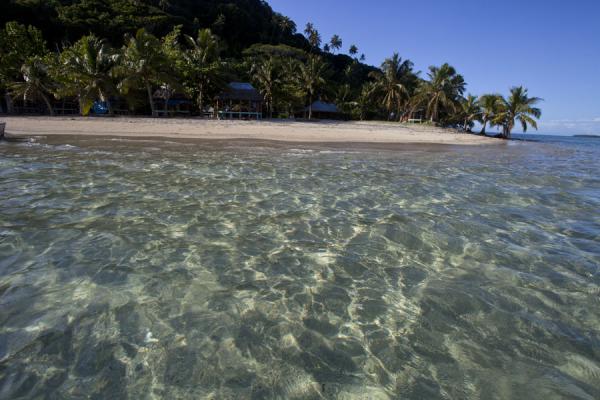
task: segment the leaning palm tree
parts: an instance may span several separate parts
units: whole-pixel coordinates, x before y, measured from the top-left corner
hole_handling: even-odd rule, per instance
[[[326,83],[326,76],[328,72],[328,65],[318,56],[311,55],[305,63],[300,65],[299,74],[298,78],[300,87],[302,88],[308,100],[308,119],[312,119],[312,104],[314,100]]]
[[[117,74],[123,78],[120,85],[125,94],[132,89],[145,88],[147,93],[149,103],[151,108],[152,116],[156,116],[155,105],[153,99],[153,85],[157,84],[159,85],[173,82],[172,75],[172,71],[169,71],[169,63],[167,57],[162,51],[161,42],[153,35],[149,33],[142,28],[137,31],[135,36],[129,37],[126,44],[123,48],[118,67],[116,69]]]
[[[263,60],[252,66],[251,72],[256,82],[259,89],[264,96],[267,107],[269,118],[272,118],[273,114],[274,94],[275,88],[280,83],[275,62],[271,57],[270,59]]]
[[[388,114],[388,120],[391,119],[392,114],[397,113],[396,118],[400,119],[403,106],[407,103],[410,98],[411,89],[411,84],[416,76],[413,72],[413,63],[409,60],[402,60],[396,52],[392,57],[385,60],[381,67],[382,73],[370,74],[375,78],[380,90],[383,94],[382,102]]]
[[[48,72],[48,66],[41,57],[35,56],[26,61],[21,68],[21,72],[23,81],[12,83],[9,87],[11,93],[13,97],[19,97],[26,101],[40,99],[44,102],[51,116],[55,115],[50,99],[55,88],[55,84]]]
[[[113,70],[118,56],[105,41],[93,35],[83,37],[71,47],[65,50],[60,56],[62,68],[59,74],[62,85],[61,94],[66,95],[76,95],[79,99],[81,114],[87,115],[93,103],[97,99],[106,102],[109,114],[113,114],[110,96],[116,92]]]
[[[537,124],[536,119],[541,118],[541,110],[534,106],[543,100],[537,97],[528,97],[528,90],[522,86],[517,87],[513,87],[508,98],[504,99],[502,109],[495,119],[494,123],[503,127],[502,138],[507,139],[511,137],[511,133],[516,123],[520,123],[524,133],[530,125],[537,130]]]
[[[190,36],[185,36],[191,48],[185,54],[185,61],[184,74],[189,82],[194,82],[197,88],[198,98],[198,104],[201,110],[204,108],[204,97],[211,86],[222,86],[222,78],[221,74],[222,70],[220,55],[219,40],[209,29],[204,29],[199,31],[198,35],[196,39]]]
[[[446,63],[439,67],[430,66],[429,81],[423,82],[416,97],[417,101],[423,104],[427,115],[431,122],[439,122],[442,112],[449,113],[454,113],[459,109],[460,101],[466,85],[464,79],[453,67]]]
[[[478,97],[472,95],[468,95],[461,103],[461,114],[462,126],[463,130],[467,132],[471,132],[472,127],[473,129],[474,122],[481,120],[481,108]]]
[[[501,95],[497,94],[486,94],[479,97],[479,102],[481,109],[481,115],[482,129],[480,133],[481,135],[485,135],[487,126],[488,123],[494,120],[495,116],[499,113],[502,106],[503,99]]]
[[[340,51],[338,50],[342,48],[343,42],[340,36],[336,34],[334,35],[333,35],[329,43],[329,46],[332,51]]]

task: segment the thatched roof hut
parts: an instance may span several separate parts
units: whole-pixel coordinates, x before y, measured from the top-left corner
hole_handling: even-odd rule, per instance
[[[178,92],[168,87],[161,87],[154,92],[153,96],[153,100],[155,104],[156,112],[160,115],[190,115],[193,103],[184,93]]]
[[[217,96],[217,100],[225,103],[229,101],[238,102],[249,102],[262,103],[264,99],[260,92],[254,88],[252,84],[248,83],[238,82],[232,82]]]
[[[340,109],[335,104],[331,103],[327,103],[319,100],[306,107],[303,111],[303,115],[306,116],[312,113],[312,118],[319,119],[343,119],[346,117]]]
[[[264,98],[259,91],[254,88],[251,83],[231,82],[216,98],[216,107],[218,119],[232,119],[236,118],[243,119],[258,119],[262,118],[262,106],[264,102]]]
[[[332,103],[328,103],[321,101],[315,101],[310,107],[311,108],[313,113],[332,114],[340,114],[341,112],[336,105]],[[306,107],[306,110],[308,113],[309,107]]]

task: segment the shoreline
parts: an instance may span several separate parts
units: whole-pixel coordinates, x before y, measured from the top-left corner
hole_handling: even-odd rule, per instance
[[[371,121],[361,122],[328,121],[312,122],[300,122],[283,120],[241,121],[209,120],[186,118],[114,117],[21,116],[1,116],[1,120],[6,123],[6,134],[14,137],[33,136],[72,136],[87,137],[104,136],[128,138],[155,138],[221,140],[251,140],[299,143],[322,143],[355,145],[359,143],[380,145],[393,144],[486,145],[506,143],[504,140],[464,133],[458,133],[453,130],[421,125],[408,125],[390,122]]]

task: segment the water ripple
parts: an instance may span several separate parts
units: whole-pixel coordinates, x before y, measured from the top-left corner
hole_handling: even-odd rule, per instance
[[[283,148],[264,145],[70,139],[69,145],[51,142],[0,146],[0,390],[0,398],[184,398],[395,399],[564,398],[591,399],[600,397],[600,208],[599,152],[591,148],[519,143],[506,148],[452,149],[427,148],[390,151],[309,147]]]

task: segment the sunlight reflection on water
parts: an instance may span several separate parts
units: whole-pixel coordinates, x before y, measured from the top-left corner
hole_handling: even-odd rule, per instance
[[[62,138],[35,144],[0,144],[0,398],[281,398],[390,399],[568,398],[591,399],[600,397],[600,176],[600,156],[596,147],[520,143],[506,147],[448,148],[413,146],[393,150],[251,143],[168,142]]]

